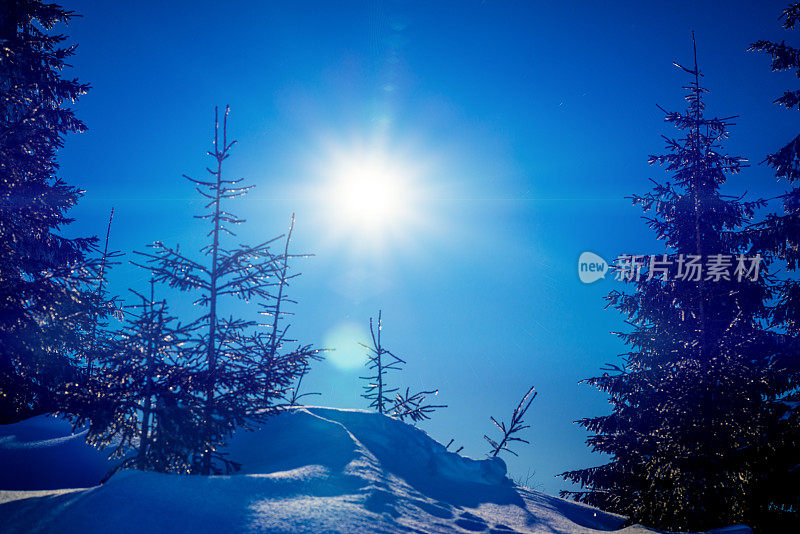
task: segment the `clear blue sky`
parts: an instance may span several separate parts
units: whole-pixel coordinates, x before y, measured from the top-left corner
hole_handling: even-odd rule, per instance
[[[603,461],[584,446],[586,434],[571,421],[608,410],[605,397],[577,381],[595,374],[605,362],[616,362],[621,346],[609,332],[625,327],[618,313],[604,310],[602,296],[617,285],[608,279],[587,287],[577,280],[577,257],[587,249],[606,257],[660,251],[638,213],[623,196],[649,189],[648,178],[665,176],[647,165],[647,155],[663,150],[662,134],[673,134],[657,107],[681,108],[685,77],[671,62],[691,62],[691,30],[696,31],[700,64],[712,93],[707,100],[710,114],[740,115],[728,145],[729,152],[757,161],[796,133],[795,118],[770,103],[792,79],[768,73],[768,58],[745,52],[749,43],[760,38],[789,38],[776,23],[784,2],[543,2],[501,1],[417,2],[182,2],[107,2],[64,0],[65,6],[83,15],[66,31],[79,46],[71,73],[94,87],[76,108],[91,130],[70,138],[60,156],[63,178],[87,190],[68,233],[102,235],[110,207],[116,208],[111,247],[130,253],[155,240],[195,249],[204,230],[193,218],[201,203],[181,173],[202,177],[210,144],[213,106],[231,104],[230,133],[239,140],[228,169],[258,186],[250,196],[229,206],[249,221],[239,234],[244,243],[283,233],[292,212],[298,213],[293,250],[317,255],[298,264],[303,273],[290,292],[298,301],[292,331],[301,341],[338,349],[335,361],[345,360],[379,308],[384,311],[386,346],[409,362],[404,372],[389,378],[400,386],[440,388],[439,400],[450,406],[422,425],[435,439],[463,444],[468,455],[481,456],[487,449],[482,434],[493,431],[489,415],[505,418],[531,383],[540,391],[529,414],[531,446],[519,447],[520,457],[507,459],[513,475],[535,472],[530,483],[552,493],[567,486],[553,474]],[[377,154],[400,183],[410,217],[392,212],[365,230],[335,192],[343,165],[355,165]],[[321,393],[312,402],[337,407],[364,407],[358,370],[326,361],[315,366],[307,386]],[[766,168],[755,165],[730,181],[730,191],[769,195],[778,189]],[[121,295],[145,283],[148,275],[123,265],[112,272],[111,289]]]

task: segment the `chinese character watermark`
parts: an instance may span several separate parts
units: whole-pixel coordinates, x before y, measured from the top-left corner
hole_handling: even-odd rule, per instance
[[[578,266],[579,279],[584,283],[589,284],[606,277],[607,271],[615,271],[614,280],[627,282],[644,280],[706,282],[734,281],[738,282],[758,280],[763,259],[759,253],[754,256],[746,256],[742,254],[714,254],[705,256],[693,254],[657,255],[639,255],[623,254],[614,259],[611,266],[601,257],[591,252],[585,252],[580,255]]]

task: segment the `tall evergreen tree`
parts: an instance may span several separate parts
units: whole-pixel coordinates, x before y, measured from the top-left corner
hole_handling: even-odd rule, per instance
[[[775,171],[776,178],[789,189],[779,197],[781,211],[769,213],[764,221],[754,226],[753,230],[755,247],[784,271],[776,281],[775,299],[771,308],[771,322],[783,335],[784,353],[786,357],[775,360],[774,371],[780,375],[780,389],[777,396],[775,421],[770,428],[774,460],[764,481],[764,490],[784,526],[790,523],[800,530],[800,472],[797,468],[800,463],[800,280],[798,276],[800,272],[800,134],[775,152],[767,155],[764,162]],[[772,72],[791,70],[800,79],[800,50],[786,44],[763,40],[752,43],[750,50],[770,54]],[[800,3],[791,3],[781,14],[782,26],[788,30],[794,30],[800,20]],[[800,110],[800,90],[786,90],[774,103],[791,110]]]
[[[582,486],[582,490],[563,492],[578,500],[627,515],[634,521],[668,530],[702,530],[734,523],[763,524],[763,516],[770,514],[771,502],[761,494],[762,478],[772,454],[764,436],[774,416],[772,402],[777,386],[771,364],[782,349],[777,335],[765,328],[772,281],[750,246],[747,228],[762,200],[750,202],[721,193],[727,175],[739,173],[744,160],[722,154],[720,145],[727,137],[728,119],[705,118],[704,87],[695,57],[694,69],[680,67],[692,78],[687,88],[687,111],[666,113],[666,120],[683,132],[681,138],[666,138],[668,153],[650,157],[650,164],[661,164],[671,175],[671,181],[656,182],[652,192],[631,197],[647,213],[646,220],[667,249],[640,266],[636,257],[622,257],[617,265],[618,274],[635,286],[633,292],[612,291],[607,297],[608,305],[620,310],[633,331],[618,334],[629,347],[622,366],[610,365],[602,375],[585,381],[610,395],[611,415],[581,419],[578,423],[592,433],[587,442],[594,450],[611,456],[608,464],[567,472],[561,476]]]
[[[281,406],[286,383],[294,381],[312,352],[309,348],[297,352],[290,358],[274,358],[280,343],[275,335],[260,333],[258,321],[240,317],[223,315],[223,306],[242,301],[270,302],[274,300],[273,291],[283,278],[279,275],[283,262],[280,254],[273,253],[270,246],[278,238],[253,246],[240,245],[232,248],[224,247],[224,235],[235,236],[229,227],[246,222],[228,211],[224,205],[228,200],[245,194],[253,187],[241,185],[241,179],[229,179],[222,171],[235,141],[229,142],[227,136],[228,107],[220,121],[216,109],[213,150],[208,152],[214,163],[208,170],[211,177],[207,180],[188,178],[206,200],[206,212],[196,217],[209,222],[208,243],[200,250],[205,260],[195,261],[178,250],[170,248],[159,242],[154,244],[152,252],[142,253],[145,267],[152,271],[156,280],[174,288],[199,294],[195,303],[205,311],[191,324],[193,335],[181,349],[184,366],[193,370],[190,380],[185,384],[201,408],[200,423],[194,430],[193,472],[207,475],[236,467],[218,452],[218,448],[237,426],[273,413]],[[280,317],[280,302],[276,308]]]
[[[781,197],[783,213],[769,215],[764,223],[758,226],[757,243],[765,252],[773,254],[778,260],[784,262],[789,273],[796,273],[800,268],[800,134],[775,152],[767,155],[764,162],[773,168],[778,179],[785,182],[791,188]],[[794,69],[796,77],[800,78],[800,50],[787,45],[784,41],[779,43],[761,40],[752,44],[749,50],[763,52],[771,56],[771,71],[776,72]],[[781,294],[783,300],[777,311],[777,321],[795,335],[800,334],[800,289],[797,280],[787,280]],[[792,3],[784,10],[781,16],[784,29],[794,29],[800,19],[800,3]],[[795,109],[800,111],[800,90],[788,90],[773,102],[790,110]]]
[[[7,423],[36,414],[61,409],[59,396],[66,384],[75,380],[74,358],[80,359],[93,318],[103,311],[93,309],[92,284],[97,276],[97,263],[86,259],[95,246],[95,239],[67,239],[58,232],[71,221],[66,212],[79,200],[82,191],[63,182],[57,175],[56,155],[66,134],[85,131],[86,127],[67,106],[88,91],[89,85],[61,77],[66,60],[75,53],[75,45],[64,46],[65,36],[48,33],[59,23],[67,23],[75,15],[54,4],[45,4],[38,0],[7,0],[0,11],[0,423]]]

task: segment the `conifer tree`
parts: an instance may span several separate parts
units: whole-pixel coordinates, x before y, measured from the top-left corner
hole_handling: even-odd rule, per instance
[[[630,521],[669,530],[703,530],[735,523],[759,523],[772,504],[760,494],[761,478],[770,460],[770,448],[764,437],[773,415],[775,384],[770,364],[782,349],[775,333],[765,329],[772,281],[761,258],[751,249],[747,228],[762,200],[747,202],[719,191],[728,176],[739,172],[745,160],[721,153],[730,119],[706,118],[703,87],[695,56],[694,69],[681,67],[690,77],[686,112],[665,112],[667,121],[682,131],[682,138],[665,137],[668,153],[650,157],[650,164],[661,164],[672,177],[668,182],[655,182],[652,192],[631,197],[646,213],[646,220],[666,249],[646,259],[624,256],[617,262],[617,275],[633,285],[633,292],[611,291],[606,302],[621,312],[633,330],[618,334],[629,347],[621,366],[610,364],[602,375],[585,381],[610,395],[611,415],[581,419],[578,423],[592,433],[587,442],[594,450],[611,456],[605,465],[567,472],[561,476],[582,486],[582,490],[562,492],[575,499],[629,516]]]
[[[96,282],[96,288],[93,295],[95,313],[93,317],[84,363],[86,380],[91,380],[98,350],[102,350],[103,338],[113,334],[107,332],[108,326],[107,319],[111,314],[121,319],[122,314],[119,308],[119,301],[117,297],[110,294],[107,288],[107,278],[109,270],[115,265],[119,264],[118,260],[123,254],[118,251],[109,250],[111,229],[114,213],[113,207],[109,217],[103,250],[99,260],[99,271]]]
[[[87,443],[100,448],[114,446],[110,457],[122,459],[117,468],[134,467],[143,470],[153,470],[165,472],[187,472],[191,465],[191,439],[199,412],[187,386],[190,370],[184,366],[180,349],[190,338],[191,328],[178,324],[176,319],[169,315],[165,301],[155,301],[154,284],[151,280],[149,296],[131,290],[138,303],[125,306],[125,323],[107,350],[97,352],[103,356],[94,363],[93,383],[102,385],[102,390],[93,390],[85,408],[75,422],[78,428],[88,421]]]
[[[498,422],[493,416],[489,418],[502,433],[502,437],[497,441],[484,434],[484,438],[491,446],[490,456],[495,457],[504,451],[517,456],[517,453],[509,448],[512,442],[520,442],[530,444],[527,440],[520,438],[517,434],[531,427],[524,423],[524,417],[538,393],[532,385],[522,398],[514,410],[508,428],[504,422]]]
[[[209,223],[208,242],[201,250],[203,260],[195,261],[176,248],[170,248],[160,242],[155,243],[151,252],[139,253],[145,260],[142,266],[152,270],[156,282],[162,282],[173,288],[198,294],[195,304],[203,310],[201,316],[188,324],[192,330],[190,341],[181,348],[183,365],[192,371],[190,380],[182,386],[189,390],[200,407],[199,422],[193,432],[192,472],[207,475],[231,470],[237,466],[219,454],[218,449],[237,426],[274,413],[280,406],[286,383],[294,381],[302,367],[301,362],[309,357],[311,349],[302,350],[289,359],[273,358],[280,343],[274,335],[259,333],[257,321],[233,315],[223,316],[223,306],[245,301],[267,302],[284,297],[273,297],[273,291],[280,278],[281,255],[273,253],[270,247],[277,238],[252,246],[241,245],[229,248],[224,244],[225,236],[234,237],[229,227],[246,222],[226,210],[228,200],[245,194],[253,187],[241,185],[241,179],[230,179],[224,173],[224,164],[235,141],[229,142],[227,136],[227,106],[221,121],[215,109],[214,148],[208,152],[213,161],[207,181],[184,176],[195,185],[197,192],[207,200],[204,213],[196,217]]]
[[[367,363],[367,367],[374,373],[368,377],[360,377],[368,382],[363,388],[366,392],[361,396],[370,401],[369,407],[374,409],[381,414],[385,414],[392,401],[392,394],[397,392],[398,388],[390,388],[386,383],[386,373],[391,370],[398,370],[405,361],[395,355],[384,347],[381,340],[382,328],[382,311],[378,313],[377,325],[373,325],[373,317],[369,320],[372,345],[360,344],[369,351]]]
[[[403,421],[407,418],[414,423],[431,418],[429,414],[437,409],[447,407],[443,405],[433,405],[424,403],[428,395],[438,395],[438,390],[421,391],[416,393],[411,393],[408,387],[402,394],[397,387],[390,387],[386,380],[386,376],[389,371],[399,371],[406,362],[384,347],[381,340],[382,326],[382,314],[380,310],[376,325],[371,317],[369,321],[372,346],[360,344],[369,351],[366,365],[374,374],[360,378],[368,382],[363,388],[366,392],[361,396],[370,401],[369,407],[374,409],[379,413],[395,417]]]
[[[258,377],[263,380],[264,402],[266,406],[281,399],[292,406],[298,405],[302,398],[320,394],[313,392],[300,393],[303,378],[310,372],[310,362],[321,359],[320,351],[309,345],[298,344],[292,349],[288,348],[298,340],[288,337],[288,331],[290,325],[286,318],[294,314],[286,309],[288,304],[297,304],[288,295],[290,282],[301,273],[290,272],[290,259],[309,256],[290,254],[289,250],[295,221],[293,213],[285,240],[283,253],[274,257],[273,270],[276,280],[273,295],[267,297],[268,301],[260,303],[261,315],[267,317],[266,330],[254,334],[255,356],[253,367],[258,370]]]
[[[9,0],[0,11],[0,144],[0,319],[0,423],[12,422],[32,415],[61,409],[61,395],[67,383],[76,381],[74,361],[84,359],[85,341],[93,320],[105,307],[96,308],[91,286],[97,277],[98,263],[86,258],[95,248],[95,238],[65,238],[58,232],[71,222],[66,212],[80,199],[81,191],[58,178],[57,152],[67,134],[85,131],[86,127],[68,106],[88,91],[89,85],[61,77],[66,61],[75,53],[75,45],[64,45],[65,37],[48,33],[59,23],[68,23],[74,14],[54,4],[45,4],[38,0]]]
[[[118,384],[108,384],[108,375],[97,371],[115,359],[115,355],[123,350],[119,333],[119,322],[125,318],[121,299],[110,294],[107,288],[107,274],[111,267],[119,263],[115,260],[123,255],[116,251],[108,251],[113,208],[106,232],[105,247],[97,260],[99,267],[96,278],[92,283],[87,299],[90,303],[94,315],[90,318],[88,330],[82,334],[82,350],[72,356],[71,363],[72,369],[71,378],[57,395],[58,405],[58,413],[73,422],[75,432],[81,431],[92,417],[104,412],[110,392]],[[115,324],[111,324],[111,318],[116,319]],[[100,417],[100,421],[105,421],[105,417]]]
[[[774,302],[771,308],[771,324],[783,334],[784,358],[776,358],[773,367],[779,376],[777,383],[775,416],[770,428],[771,449],[775,451],[773,461],[764,479],[763,491],[772,504],[775,520],[769,526],[786,528],[791,524],[796,530],[800,528],[800,475],[796,467],[800,464],[800,280],[798,276],[800,272],[800,134],[775,152],[767,155],[763,162],[773,169],[778,180],[788,189],[779,198],[781,211],[768,213],[766,219],[753,227],[755,249],[773,260],[776,272],[780,268],[783,272],[776,281]],[[750,50],[767,53],[771,58],[771,71],[776,72],[791,70],[800,79],[800,50],[784,43],[761,40],[751,44]],[[800,20],[800,3],[790,3],[779,17],[785,30],[794,30]],[[786,91],[773,102],[790,110],[800,111],[800,89]]]
[[[76,354],[71,362],[74,370],[72,378],[59,395],[59,412],[75,421],[84,421],[93,410],[92,404],[104,396],[107,386],[95,372],[98,365],[120,348],[116,346],[118,340],[117,331],[118,325],[109,323],[112,318],[122,321],[123,317],[122,304],[120,299],[108,291],[108,273],[112,267],[119,264],[118,260],[123,254],[118,251],[109,251],[111,228],[114,211],[112,207],[107,227],[105,241],[102,252],[96,258],[93,254],[91,261],[99,267],[95,271],[97,276],[92,282],[87,299],[93,311],[88,330],[82,336],[83,350]]]
[[[800,268],[800,134],[791,141],[773,153],[766,156],[764,162],[774,170],[777,178],[791,188],[780,197],[783,213],[771,213],[762,224],[758,225],[756,243],[764,252],[772,254],[785,265],[789,273],[796,273]],[[800,287],[797,280],[785,280],[781,291],[781,304],[776,310],[776,321],[796,336],[800,331]],[[792,47],[783,42],[779,43],[761,40],[752,44],[749,50],[763,52],[771,56],[771,70],[775,72],[794,70],[796,76],[800,79],[800,50]],[[784,10],[781,17],[785,29],[793,30],[800,19],[800,3],[792,3]],[[790,110],[800,110],[800,90],[788,90],[773,102]]]

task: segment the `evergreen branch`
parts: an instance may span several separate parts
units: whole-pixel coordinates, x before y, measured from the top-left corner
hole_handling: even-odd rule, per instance
[[[500,429],[503,434],[502,439],[498,442],[485,435],[484,438],[490,443],[491,447],[490,455],[493,457],[497,456],[501,451],[507,451],[516,456],[517,454],[508,448],[509,443],[516,441],[530,443],[526,440],[518,437],[514,435],[530,427],[524,424],[523,418],[537,394],[532,386],[523,397],[516,408],[514,409],[509,427],[507,429],[503,422],[499,422],[493,417],[490,418],[495,425]]]

